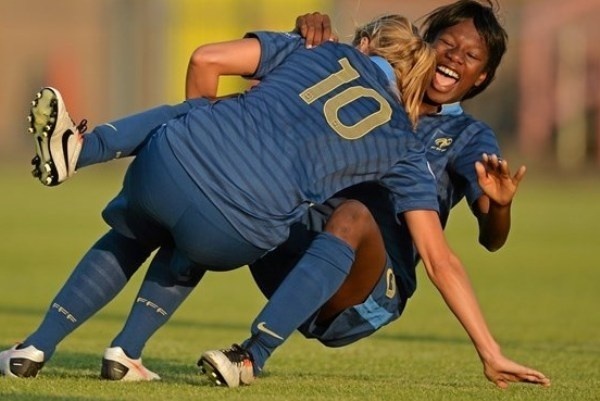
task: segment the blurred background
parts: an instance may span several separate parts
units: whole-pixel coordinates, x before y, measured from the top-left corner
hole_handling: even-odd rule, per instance
[[[180,102],[183,98],[184,79],[189,55],[201,43],[238,38],[251,29],[291,30],[298,15],[318,10],[330,14],[341,40],[348,43],[356,26],[387,12],[402,13],[414,20],[450,0],[294,0],[54,0],[50,3],[44,0],[2,0],[0,7],[0,49],[4,62],[0,63],[0,166],[7,169],[15,160],[27,171],[32,149],[29,136],[25,134],[29,101],[41,86],[57,86],[63,93],[72,117],[77,121],[86,117],[90,127],[158,104]],[[464,105],[469,112],[489,123],[497,132],[505,154],[515,165],[525,163],[533,170],[578,174],[591,171],[594,176],[600,166],[600,19],[600,0],[501,0],[499,14],[510,36],[509,50],[498,72],[497,79],[485,93]],[[241,88],[242,82],[232,78],[221,83],[223,94]]]
[[[333,352],[295,336],[293,345],[274,357],[270,378],[262,390],[239,393],[245,399],[285,399],[292,390],[312,397],[311,388],[329,399],[434,399],[498,399],[599,400],[600,356],[600,270],[598,266],[600,199],[600,0],[500,0],[500,16],[509,34],[509,48],[494,83],[481,95],[465,103],[466,110],[492,126],[512,167],[527,163],[528,175],[519,189],[509,244],[493,256],[477,245],[477,224],[464,202],[454,210],[447,231],[452,247],[465,262],[489,322],[508,354],[545,372],[553,379],[553,386],[542,394],[524,387],[508,393],[486,393],[477,359],[463,332],[419,267],[419,289],[402,319],[354,347]],[[0,0],[0,206],[0,349],[13,344],[35,328],[51,300],[81,256],[107,228],[99,213],[120,187],[126,160],[90,167],[59,188],[46,188],[29,176],[33,148],[26,121],[30,102],[40,87],[51,85],[61,89],[74,120],[88,118],[90,127],[157,105],[183,101],[187,60],[194,49],[203,43],[238,38],[251,29],[291,30],[298,15],[318,10],[330,14],[341,41],[349,42],[355,27],[385,13],[401,13],[416,21],[426,13],[453,0]],[[146,355],[174,381],[156,389],[155,399],[198,399],[198,393],[181,385],[195,382],[185,376],[196,353],[245,338],[249,321],[265,302],[244,268],[228,274],[207,274],[201,287],[150,343]],[[41,387],[27,382],[0,386],[0,400],[63,400],[67,388],[71,399],[131,399],[121,390],[96,385],[98,356],[123,323],[143,275],[140,271],[116,300],[66,341],[46,372],[54,395],[39,397]],[[231,78],[222,82],[223,94],[244,88],[242,80]],[[394,389],[394,395],[377,397],[385,386]],[[326,384],[323,388],[322,369],[329,369]],[[80,391],[81,377],[91,378]],[[175,387],[177,396],[163,393]]]

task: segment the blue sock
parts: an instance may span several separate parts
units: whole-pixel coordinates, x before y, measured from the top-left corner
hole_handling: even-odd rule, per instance
[[[184,102],[174,106],[161,106],[108,123],[99,126],[89,133],[85,134],[81,152],[77,164],[77,169],[94,164],[100,163],[119,158],[135,155],[140,148],[155,129],[170,120],[188,112],[193,106],[193,102]]]
[[[193,271],[189,277],[176,277],[169,267],[172,257],[172,248],[162,247],[158,252],[151,263],[124,327],[111,344],[111,348],[119,345],[130,358],[137,359],[141,357],[142,351],[147,341],[161,326],[165,324],[180,305],[192,291],[199,282],[205,271],[198,269]]]
[[[106,234],[85,254],[53,301],[42,322],[38,329],[25,340],[21,347],[32,345],[44,352],[45,360],[50,359],[58,343],[104,306],[118,294],[133,274],[151,253],[152,249],[125,237],[112,230]]]
[[[354,260],[354,251],[347,243],[326,232],[318,235],[303,256],[275,292],[251,326],[252,337],[244,342],[242,346],[249,351],[253,358],[255,375],[259,374],[269,356],[279,346],[304,322],[320,308],[339,288],[347,277]]]

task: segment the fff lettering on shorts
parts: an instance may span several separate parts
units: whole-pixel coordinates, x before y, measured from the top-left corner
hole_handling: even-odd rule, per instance
[[[58,313],[62,314],[69,321],[73,323],[75,323],[77,320],[68,310],[64,308],[60,305],[56,303],[52,303],[52,309],[56,309]]]
[[[155,312],[164,316],[166,316],[168,313],[163,309],[151,301],[146,299],[142,297],[138,297],[136,300],[136,303],[141,303],[150,308],[154,310]]]

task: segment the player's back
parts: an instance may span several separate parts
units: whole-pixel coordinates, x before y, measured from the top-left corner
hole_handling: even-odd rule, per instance
[[[261,61],[256,76],[262,80],[257,87],[235,99],[225,100],[195,111],[169,125],[176,134],[170,142],[176,155],[198,184],[239,230],[253,237],[286,237],[288,225],[299,217],[310,202],[320,202],[339,190],[361,181],[378,179],[408,151],[416,145],[407,116],[388,84],[385,74],[365,56],[349,46],[330,43],[313,50],[306,50],[301,41],[290,35],[258,33],[262,51]]]

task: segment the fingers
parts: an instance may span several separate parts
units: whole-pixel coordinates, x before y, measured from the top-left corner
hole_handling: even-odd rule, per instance
[[[526,171],[526,167],[525,166],[521,166],[515,174],[513,178],[515,182],[516,181],[518,183],[522,180],[525,175]]]
[[[550,386],[551,383],[549,378],[546,377],[543,373],[532,370],[528,370],[525,372],[505,372],[497,377],[493,380],[496,385],[500,388],[504,389],[508,387],[510,382],[517,382],[540,385],[546,387]]]
[[[486,177],[487,174],[485,166],[480,162],[479,161],[475,163],[476,174],[477,174],[478,179],[482,179]]]
[[[485,166],[486,170],[491,173],[495,173],[503,177],[508,178],[511,176],[508,162],[494,154],[488,154],[484,153],[482,156],[482,162]],[[513,177],[513,180],[518,184],[523,178],[526,172],[526,166],[521,166],[517,171]]]
[[[508,167],[507,163],[506,163],[495,154],[488,155],[484,153],[482,158],[488,170],[496,172],[500,174],[505,174]]]
[[[337,41],[337,37],[332,32],[331,20],[327,14],[322,14],[318,12],[313,12],[297,17],[295,31],[299,33],[305,40],[305,45],[308,49],[319,45],[327,40],[333,40]]]
[[[539,384],[543,386],[550,386],[550,379],[546,377],[543,373],[534,370],[530,370],[525,373],[521,375],[521,381],[528,383],[537,384]]]

